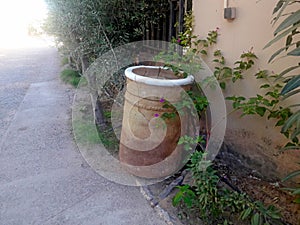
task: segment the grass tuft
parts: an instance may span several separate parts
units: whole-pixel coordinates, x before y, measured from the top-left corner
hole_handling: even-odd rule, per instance
[[[77,87],[81,79],[81,76],[79,72],[72,69],[66,69],[62,71],[60,76],[62,80],[66,83],[70,84],[75,87]]]

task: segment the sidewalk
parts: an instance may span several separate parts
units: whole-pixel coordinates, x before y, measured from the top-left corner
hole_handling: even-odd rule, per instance
[[[23,91],[18,97],[24,97],[13,116],[0,136],[0,225],[52,225],[56,224],[83,225],[162,225],[166,224],[151,207],[141,194],[139,188],[120,185],[110,182],[93,171],[87,164],[80,154],[74,141],[71,126],[71,114],[72,92],[69,86],[62,84],[58,77],[58,59],[53,60],[43,65],[39,64],[30,66],[30,57],[41,57],[41,54],[48,59],[57,55],[55,51],[49,49],[44,53],[38,52],[34,55],[23,56],[15,55],[14,63],[19,69],[14,70],[3,69],[1,62],[5,55],[0,58],[0,88],[5,89],[7,96],[15,94],[14,85],[21,85],[17,78],[25,70],[30,79],[22,80]],[[4,119],[6,105],[3,98],[0,98],[0,105],[1,109],[0,120]],[[21,69],[20,65],[27,65]],[[42,54],[53,54],[47,56]],[[45,77],[44,81],[41,77]]]

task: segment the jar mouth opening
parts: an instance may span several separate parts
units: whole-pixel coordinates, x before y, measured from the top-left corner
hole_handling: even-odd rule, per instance
[[[141,66],[136,66],[130,67],[125,70],[125,75],[128,79],[141,83],[157,86],[175,86],[188,85],[193,83],[194,82],[194,78],[192,75],[188,75],[186,78],[182,78],[175,76],[173,72],[165,67],[161,66],[151,66],[139,65]]]

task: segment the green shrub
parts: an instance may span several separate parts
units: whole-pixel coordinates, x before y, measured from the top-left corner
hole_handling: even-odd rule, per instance
[[[169,12],[169,2],[164,0],[144,0],[140,1],[124,0],[103,0],[99,1],[91,0],[46,0],[48,8],[48,17],[44,24],[43,28],[47,34],[54,36],[61,52],[65,55],[70,57],[77,68],[85,69],[97,58],[105,52],[117,46],[134,41],[143,40],[143,36],[146,30],[146,22],[151,24],[151,26],[156,26],[162,19],[166,19]],[[82,65],[83,61],[85,65]]]
[[[61,79],[66,83],[70,84],[75,87],[77,87],[81,79],[81,76],[79,72],[72,69],[66,69],[61,72]]]

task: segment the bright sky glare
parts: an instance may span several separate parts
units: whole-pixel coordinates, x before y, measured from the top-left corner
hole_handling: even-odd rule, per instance
[[[28,40],[27,31],[28,33],[28,25],[35,21],[42,20],[46,17],[47,13],[47,8],[45,2],[42,0],[0,0],[0,47],[16,46],[24,45]]]

